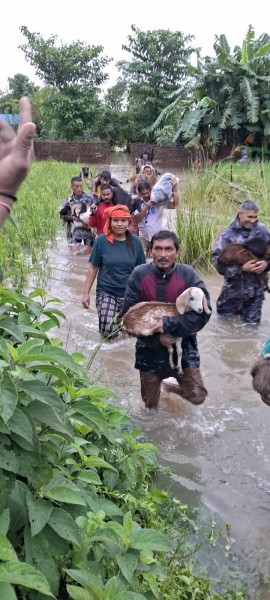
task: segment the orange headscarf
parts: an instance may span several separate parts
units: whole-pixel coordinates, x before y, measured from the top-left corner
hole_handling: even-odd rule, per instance
[[[106,222],[104,226],[103,231],[106,235],[107,239],[110,243],[114,243],[114,235],[111,229],[111,218],[121,218],[131,220],[131,215],[129,210],[127,206],[123,205],[114,205],[116,206],[106,208],[104,211],[104,216],[106,216]]]

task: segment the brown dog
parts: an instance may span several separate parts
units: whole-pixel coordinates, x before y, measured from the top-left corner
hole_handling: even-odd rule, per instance
[[[219,256],[219,262],[229,265],[238,265],[243,266],[247,262],[253,260],[257,261],[263,259],[259,258],[243,245],[235,243],[228,243],[222,250]],[[270,256],[270,248],[267,246],[264,258],[265,260],[269,260]]]

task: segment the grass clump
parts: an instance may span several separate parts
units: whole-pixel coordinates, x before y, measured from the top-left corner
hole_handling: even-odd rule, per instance
[[[209,270],[213,268],[211,262],[211,253],[213,242],[221,232],[233,219],[241,202],[247,199],[253,199],[258,205],[260,209],[260,219],[270,229],[270,213],[269,208],[270,186],[270,164],[256,162],[248,164],[219,164],[208,166],[201,172],[195,170],[191,172],[184,182],[181,192],[181,204],[177,211],[176,224],[176,231],[180,241],[181,255],[181,261],[204,270]]]

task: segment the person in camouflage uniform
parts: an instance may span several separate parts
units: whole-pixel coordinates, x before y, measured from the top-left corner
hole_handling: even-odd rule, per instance
[[[67,239],[69,245],[77,245],[83,243],[90,254],[94,241],[94,236],[90,227],[82,222],[80,227],[74,228],[73,221],[79,221],[80,219],[67,213],[66,209],[70,201],[77,203],[85,202],[88,206],[95,202],[92,195],[83,191],[83,187],[82,178],[76,176],[71,178],[71,185],[72,193],[63,203],[60,210],[60,216],[61,220],[67,223]]]
[[[217,313],[225,317],[240,315],[245,323],[256,325],[260,323],[262,307],[267,278],[266,274],[270,269],[270,260],[263,258],[270,246],[270,233],[264,225],[258,222],[258,215],[259,209],[255,202],[248,200],[242,203],[234,220],[221,234],[215,242],[212,254],[213,262],[218,273],[224,276],[224,284],[217,301]],[[251,260],[242,266],[222,264],[219,260],[220,253],[226,245],[232,243],[236,243],[247,247],[258,257],[257,261]]]

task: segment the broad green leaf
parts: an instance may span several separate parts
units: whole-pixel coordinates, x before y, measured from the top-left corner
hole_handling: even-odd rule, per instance
[[[36,590],[51,597],[53,597],[46,579],[42,573],[30,565],[25,564],[20,562],[16,563],[6,562],[8,563],[0,564],[0,582],[13,584]]]
[[[32,536],[37,535],[45,526],[48,521],[53,509],[53,505],[45,499],[40,499],[35,502],[29,493],[26,498],[28,508],[29,512],[29,519],[31,530]]]
[[[103,468],[117,472],[117,471],[113,466],[108,463],[103,459],[97,456],[85,456],[84,460],[86,464],[90,467],[101,468]]]
[[[128,538],[133,528],[133,524],[131,511],[128,511],[124,516],[123,522],[124,532],[126,537]]]
[[[73,518],[67,512],[62,509],[58,508],[53,508],[52,512],[48,521],[48,525],[62,538],[66,540],[74,543],[80,547],[80,536],[79,531]]]
[[[37,288],[39,287],[35,288],[34,289],[33,291],[29,293],[29,298],[34,299],[32,298],[41,297],[43,301],[46,297],[46,293],[44,289],[42,288]]]
[[[16,473],[17,471],[17,462],[16,457],[13,451],[9,450],[5,447],[4,446],[0,446],[0,468],[9,471]]]
[[[156,598],[160,599],[159,591],[159,587],[157,581],[157,580],[154,574],[150,572],[144,572],[142,575],[145,580],[148,584]]]
[[[77,417],[77,415],[83,415],[85,418],[84,423],[96,426],[102,431],[106,430],[107,426],[106,421],[102,413],[99,409],[88,402],[83,400],[79,400],[74,402],[71,408],[68,412],[69,416],[73,417],[75,420]]]
[[[84,570],[72,569],[65,569],[66,573],[79,584],[85,587],[85,589],[96,594],[98,599],[104,599],[104,591],[103,593],[104,587],[102,581],[96,576],[89,572]]]
[[[8,362],[10,362],[10,354],[8,344],[5,340],[0,338],[0,356],[1,356]]]
[[[123,591],[121,592],[116,594],[114,598],[114,600],[145,600],[145,596],[143,596],[140,594],[134,592],[128,591]]]
[[[71,437],[73,432],[71,426],[69,422],[59,418],[55,411],[49,406],[44,404],[39,401],[32,401],[28,406],[28,410],[31,414],[31,416],[39,422],[47,426],[53,430],[67,435]]]
[[[17,390],[11,378],[8,374],[4,374],[3,378],[0,382],[0,415],[5,423],[9,420],[13,413],[17,404],[18,398]]]
[[[42,352],[38,353],[34,353],[28,356],[26,361],[24,356],[24,362],[36,361],[46,361],[50,362],[57,363],[63,367],[77,374],[81,374],[81,367],[79,367],[69,354],[62,349],[51,345],[45,344],[42,348]]]
[[[60,327],[60,322],[56,323],[55,319],[50,318],[45,320],[40,323],[39,324],[39,330],[44,333],[47,333],[48,331],[56,326]]]
[[[21,358],[40,346],[44,345],[44,340],[42,339],[30,339],[25,342],[18,347],[17,350],[18,357]]]
[[[66,320],[66,316],[63,312],[58,309],[54,308],[50,309],[45,309],[43,312],[43,314],[51,318],[52,318],[57,315],[58,316]],[[59,323],[58,319],[57,320]]]
[[[10,335],[18,341],[22,343],[26,340],[22,332],[22,328],[18,326],[14,323],[14,319],[6,317],[7,318],[0,319],[0,331],[2,328],[4,332],[9,334]]]
[[[40,372],[44,372],[55,377],[57,379],[63,384],[66,386],[70,385],[69,384],[69,379],[66,374],[64,370],[54,365],[48,364],[36,364],[36,363],[32,366],[28,366],[29,370],[32,370]]]
[[[136,556],[127,553],[123,555],[117,555],[116,558],[117,563],[122,573],[126,580],[130,583],[137,566],[137,561],[138,563]]]
[[[88,591],[83,588],[77,586],[67,585],[67,589],[69,596],[73,600],[96,600],[97,596],[91,592]],[[100,598],[104,598],[103,594]]]
[[[39,380],[32,380],[30,381],[26,381],[21,383],[20,387],[20,391],[24,391],[34,400],[38,400],[43,403],[47,405],[51,406],[60,419],[63,419],[65,414],[64,410],[63,403],[59,395],[54,389],[54,388],[46,384]]]
[[[85,396],[89,397],[92,399],[96,399],[111,398],[116,397],[116,393],[114,392],[110,389],[103,386],[93,384],[85,388],[80,389],[77,395],[78,397]]]
[[[17,562],[18,560],[16,553],[11,544],[5,535],[1,532],[0,533],[0,560],[4,562],[6,561]]]
[[[3,510],[0,516],[0,532],[1,532],[6,535],[8,531],[10,523],[10,512],[8,508],[7,508]]]
[[[100,479],[98,475],[95,471],[89,470],[82,470],[78,476],[77,478],[79,481],[83,481],[87,483],[92,483],[96,485],[102,485],[102,481]]]
[[[61,486],[57,486],[49,489],[46,493],[46,496],[53,500],[60,502],[79,505],[86,506],[86,503],[80,494],[67,487]]]
[[[115,598],[117,587],[118,582],[116,577],[114,576],[106,582],[105,587],[105,598],[109,600],[109,599],[113,600]]]
[[[18,362],[18,354],[17,350],[10,342],[6,341],[6,346],[9,352],[11,357],[15,364]]]
[[[7,434],[11,433],[10,432],[9,428],[8,427],[4,422],[1,416],[0,418],[0,433]]]
[[[132,537],[130,547],[141,550],[148,549],[156,551],[160,551],[165,552],[170,551],[172,548],[171,544],[168,539],[167,536],[162,533],[156,531],[152,529],[142,529],[135,532]]]
[[[17,596],[13,588],[10,584],[6,583],[0,583],[0,598],[2,598],[4,600],[17,600]]]
[[[27,417],[24,413],[22,409],[16,407],[14,412],[8,422],[8,426],[10,430],[23,438],[32,445],[33,443],[33,432],[31,423]]]

